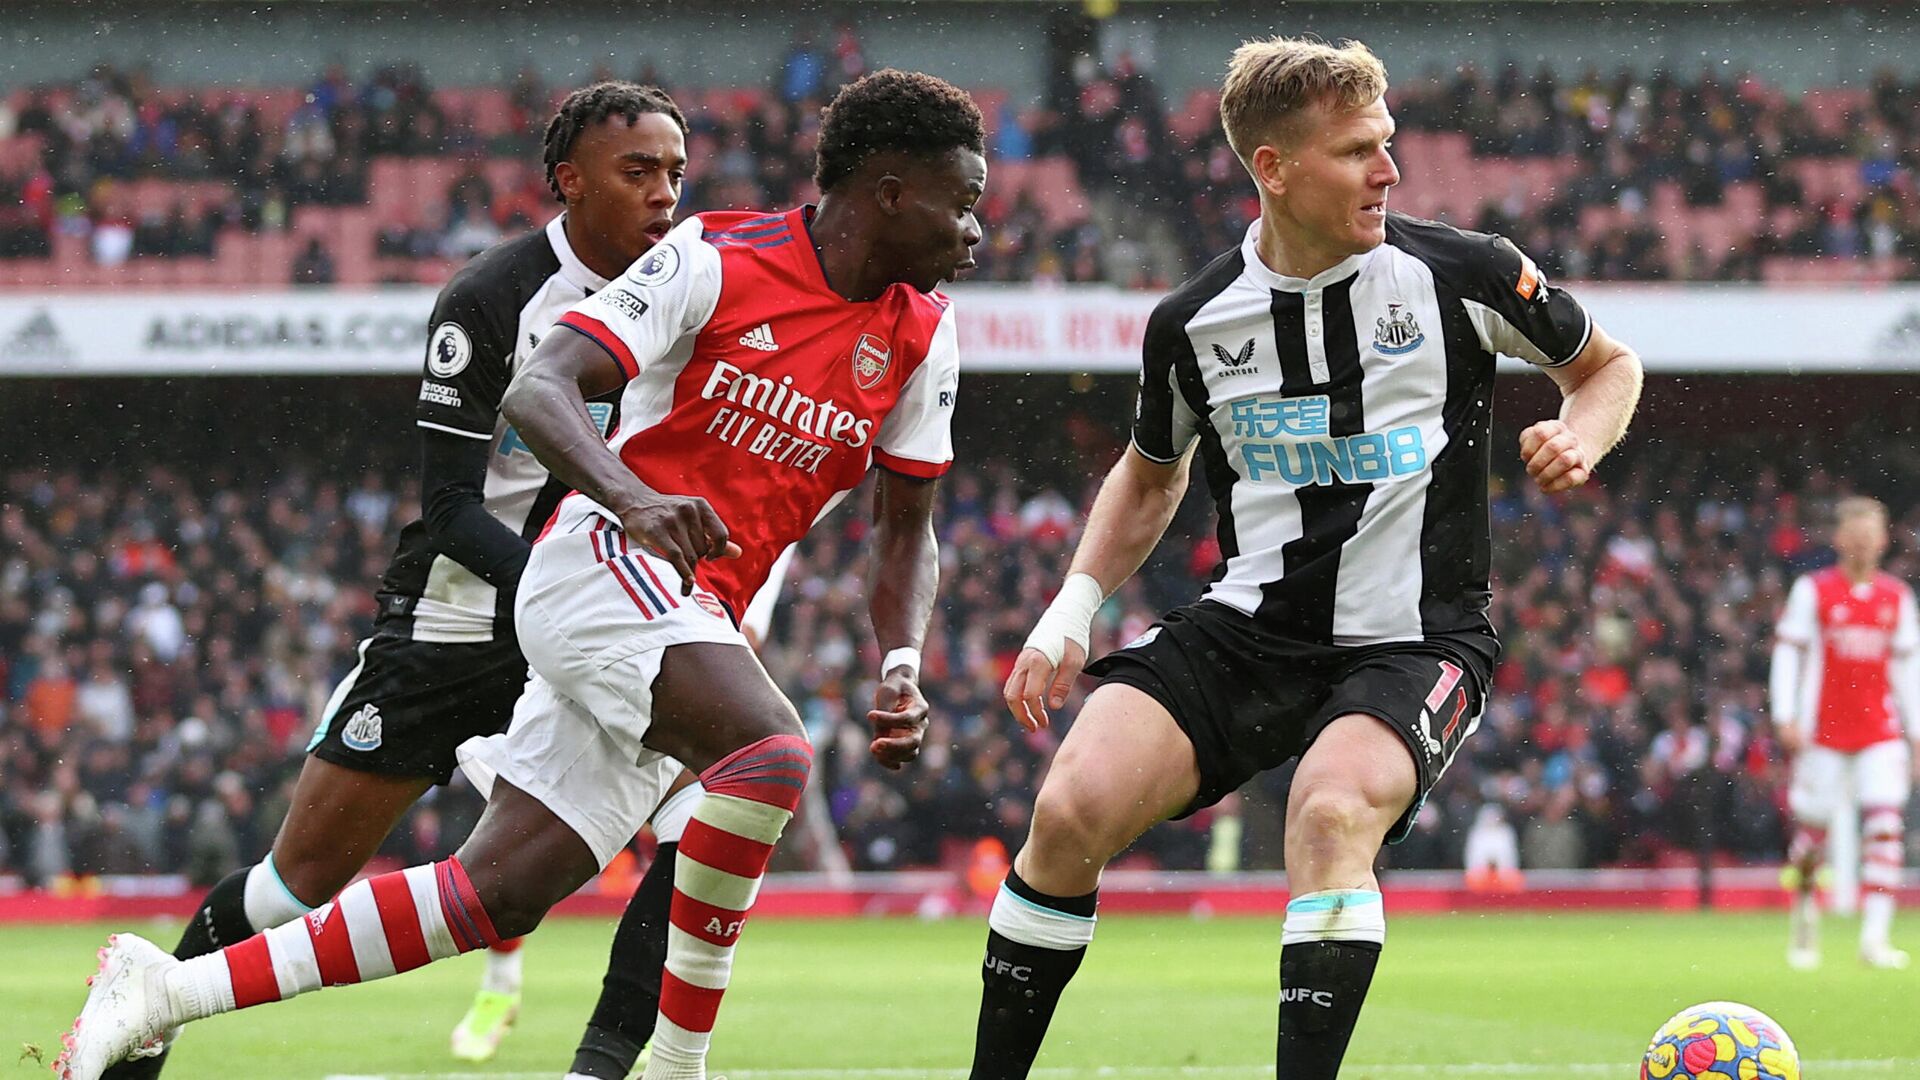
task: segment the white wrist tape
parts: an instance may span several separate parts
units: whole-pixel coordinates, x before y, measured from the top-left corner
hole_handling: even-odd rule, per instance
[[[889,651],[883,659],[880,668],[882,679],[895,668],[903,666],[909,668],[909,678],[918,683],[922,657],[919,650],[911,647],[901,647]]]
[[[1077,643],[1085,653],[1089,649],[1092,618],[1104,601],[1105,595],[1098,581],[1086,573],[1074,573],[1067,578],[1056,597],[1039,619],[1024,646],[1038,650],[1054,665],[1061,663],[1068,641]]]

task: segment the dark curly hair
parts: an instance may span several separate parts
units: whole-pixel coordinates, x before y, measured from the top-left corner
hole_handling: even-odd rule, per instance
[[[960,147],[985,156],[985,136],[982,115],[968,94],[943,80],[923,73],[884,68],[843,87],[824,113],[819,133],[815,181],[820,190],[826,192],[855,172],[873,153],[896,152],[929,159]]]
[[[685,135],[688,125],[680,109],[664,91],[656,87],[621,81],[606,81],[577,90],[566,98],[547,126],[544,142],[544,156],[546,179],[557,200],[565,202],[555,174],[557,165],[569,158],[580,135],[594,124],[614,116],[624,117],[629,127],[646,114],[661,114],[670,117]]]

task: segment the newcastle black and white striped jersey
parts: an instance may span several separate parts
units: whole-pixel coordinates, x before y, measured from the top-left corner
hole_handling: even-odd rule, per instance
[[[1392,213],[1383,245],[1306,280],[1275,274],[1257,256],[1257,220],[1241,246],[1217,259],[1157,305],[1145,334],[1142,390],[1133,439],[1136,450],[1156,462],[1176,461],[1194,441],[1217,513],[1222,563],[1204,597],[1251,615],[1258,626],[1288,640],[1342,646],[1421,640],[1440,633],[1490,632],[1488,476],[1495,353],[1546,366],[1562,366],[1577,357],[1591,334],[1591,317],[1567,293],[1546,283],[1526,255],[1502,238]]]
[[[518,362],[529,356],[563,313],[608,283],[579,260],[568,243],[560,216],[543,228],[494,246],[465,265],[439,294],[433,313],[424,376],[416,407],[416,423],[420,428],[488,442],[490,450],[483,492],[485,510],[531,543],[569,489],[553,479],[499,413],[499,404]],[[477,643],[512,638],[512,600],[469,569],[435,549],[424,521],[416,520],[404,528],[380,589],[380,630],[428,642]],[[606,399],[588,405],[603,431],[611,431],[616,404]]]

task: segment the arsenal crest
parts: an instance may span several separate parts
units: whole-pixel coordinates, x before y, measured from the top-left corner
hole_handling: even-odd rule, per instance
[[[863,334],[858,341],[852,355],[853,372],[856,384],[862,390],[869,390],[875,387],[886,374],[890,361],[890,349],[883,340],[873,334]]]

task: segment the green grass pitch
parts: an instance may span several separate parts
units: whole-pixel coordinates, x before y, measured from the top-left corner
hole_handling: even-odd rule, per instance
[[[1854,922],[1827,920],[1827,966],[1813,975],[1792,975],[1782,961],[1784,918],[1768,915],[1413,915],[1397,918],[1342,1080],[1632,1078],[1647,1037],[1677,1007],[1727,997],[1767,1010],[1796,1037],[1811,1077],[1920,1077],[1920,972],[1864,971],[1853,962]],[[977,920],[767,921],[749,927],[720,1024],[711,1067],[732,1079],[842,1077],[857,1080],[963,1077],[970,1051],[984,926]],[[372,985],[333,990],[198,1024],[177,1049],[169,1075],[186,1080],[505,1077],[558,1079],[596,992],[612,923],[568,918],[543,927],[527,944],[527,999],[518,1029],[487,1066],[459,1066],[446,1055],[446,1034],[464,1008],[482,963],[471,956]],[[1037,1077],[1271,1078],[1279,926],[1273,920],[1107,918],[1054,1023]],[[46,1075],[26,1051],[34,1043],[51,1059],[108,927],[0,927],[0,1025],[7,1034],[0,1079]],[[175,926],[128,927],[170,945]],[[1920,953],[1920,922],[1898,928],[1907,947]]]

